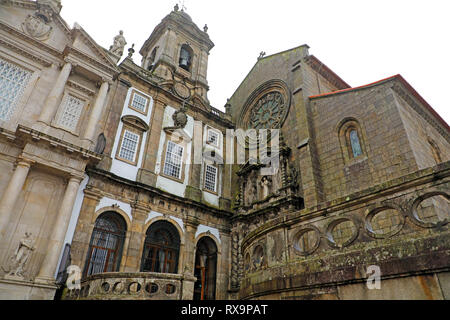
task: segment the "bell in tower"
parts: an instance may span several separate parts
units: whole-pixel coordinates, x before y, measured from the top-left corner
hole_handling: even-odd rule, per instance
[[[190,70],[191,60],[191,53],[189,52],[189,48],[186,44],[181,47],[179,63],[180,67],[188,71]]]

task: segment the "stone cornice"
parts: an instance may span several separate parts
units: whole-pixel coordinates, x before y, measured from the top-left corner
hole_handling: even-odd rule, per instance
[[[308,55],[304,60],[311,68],[317,72],[338,89],[343,89],[350,88],[350,86],[325,65],[313,55]]]
[[[414,110],[435,129],[450,143],[450,135],[449,131],[445,128],[433,117],[427,112],[426,113],[424,109],[408,91],[405,87],[399,83],[401,82],[396,82],[391,87],[394,92],[401,98]]]
[[[59,51],[51,47],[40,41],[36,40],[33,38],[14,28],[2,22],[0,22],[0,30],[2,30],[6,31],[9,35],[16,36],[21,39],[44,51],[48,53],[53,57],[61,59],[63,54]],[[29,52],[26,54],[30,55],[35,56],[37,55]],[[41,57],[42,60],[45,61],[44,58]],[[13,45],[18,48],[17,45]],[[23,50],[25,49],[20,49]]]
[[[9,0],[1,0],[0,3],[1,4],[13,6],[22,8],[31,9],[36,9],[37,7],[37,2],[29,1],[30,0],[25,1]]]
[[[82,60],[103,71],[113,78],[116,74],[117,74],[118,70],[107,65],[95,59],[75,48],[71,46],[67,46],[64,50],[64,55],[66,56],[71,54],[76,57]]]
[[[67,83],[67,85],[88,95],[89,96],[93,96],[95,95],[95,91],[92,90],[75,82],[76,81],[68,80]]]
[[[42,140],[46,141],[53,147],[57,147],[63,149],[68,152],[73,153],[78,153],[82,157],[86,159],[92,159],[98,161],[102,160],[102,156],[96,153],[75,145],[54,137],[33,129],[26,127],[20,124],[17,129],[16,136],[20,135],[23,137],[24,135],[34,140]]]
[[[12,43],[0,38],[0,45],[9,49],[20,55],[28,58],[36,62],[45,67],[47,67],[51,66],[52,62],[48,60],[37,55],[33,54],[33,51],[25,50]]]
[[[108,171],[97,168],[91,167],[86,168],[86,173],[91,176],[92,175],[96,175],[127,186],[148,191],[154,196],[158,196],[166,200],[170,200],[175,201],[186,206],[191,206],[197,210],[206,211],[209,213],[221,218],[229,218],[232,216],[232,212],[215,208],[186,198],[177,196],[162,190],[145,184],[120,177]]]

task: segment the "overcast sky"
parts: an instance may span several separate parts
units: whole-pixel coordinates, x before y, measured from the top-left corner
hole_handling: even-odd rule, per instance
[[[446,121],[450,123],[449,83],[450,61],[450,0],[380,0],[374,1],[352,0],[229,0],[225,1],[211,0],[185,0],[186,11],[201,30],[206,23],[209,27],[208,34],[215,45],[209,56],[208,78],[210,89],[208,96],[212,105],[222,111],[225,104],[256,62],[260,52],[264,50],[268,56],[307,43],[311,52],[352,87],[363,85],[400,73]],[[61,14],[70,26],[77,21],[100,45],[108,49],[119,30],[123,30],[127,43],[126,49],[135,42],[134,62],[140,64],[141,57],[138,52],[155,27],[173,8],[178,0],[62,0],[63,8]]]

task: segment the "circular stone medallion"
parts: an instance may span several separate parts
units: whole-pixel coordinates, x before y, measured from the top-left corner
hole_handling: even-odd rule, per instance
[[[191,96],[189,88],[184,84],[179,82],[176,82],[174,85],[174,90],[177,95],[181,98],[183,99],[187,99]]]

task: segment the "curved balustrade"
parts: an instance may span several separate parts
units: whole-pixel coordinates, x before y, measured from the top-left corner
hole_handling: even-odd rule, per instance
[[[81,282],[81,289],[68,291],[64,298],[67,300],[131,300],[178,300],[182,299],[182,283],[184,279],[184,275],[173,274],[149,273],[103,273],[90,276]]]

